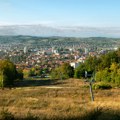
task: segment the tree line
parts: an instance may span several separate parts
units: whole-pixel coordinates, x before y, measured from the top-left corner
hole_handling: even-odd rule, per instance
[[[73,69],[68,63],[64,63],[64,64],[57,68],[52,71],[51,75],[53,79],[66,79],[71,77],[80,78],[78,79],[83,78],[85,78],[85,71],[89,72],[87,73],[91,75],[93,74],[96,81],[100,82],[104,81],[103,82],[115,83],[114,84],[120,85],[120,49],[116,51],[107,52],[109,53],[98,56],[88,56],[88,57],[85,62],[80,64],[76,69]]]

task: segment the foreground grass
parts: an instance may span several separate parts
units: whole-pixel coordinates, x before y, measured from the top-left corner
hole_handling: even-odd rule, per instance
[[[100,90],[94,90],[95,101],[93,102],[90,101],[90,97],[88,85],[79,80],[78,80],[70,79],[72,80],[58,81],[44,81],[38,81],[41,83],[38,85],[38,82],[34,82],[37,83],[37,84],[31,85],[33,84],[30,84],[26,87],[17,87],[13,89],[9,90],[10,89],[0,90],[0,112],[1,114],[0,119],[21,119],[32,120],[36,119],[45,120],[120,120],[120,89]]]

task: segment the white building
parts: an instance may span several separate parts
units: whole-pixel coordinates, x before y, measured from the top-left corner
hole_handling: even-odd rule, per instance
[[[84,63],[86,59],[84,56],[82,57],[80,57],[77,61],[77,62]]]
[[[27,53],[28,51],[28,49],[26,45],[24,48],[24,53]]]
[[[70,66],[74,68],[74,69],[78,67],[80,64],[79,62],[74,62],[70,63]]]

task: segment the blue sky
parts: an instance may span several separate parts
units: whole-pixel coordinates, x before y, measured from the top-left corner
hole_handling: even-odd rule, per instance
[[[120,0],[0,0],[0,25],[17,24],[42,24],[49,25],[68,26],[85,26],[90,27],[120,27]]]

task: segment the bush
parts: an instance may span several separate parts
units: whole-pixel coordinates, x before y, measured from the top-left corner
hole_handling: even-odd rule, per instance
[[[101,83],[103,82],[96,84],[93,85],[93,89],[111,89],[112,87],[112,86],[106,83]]]

